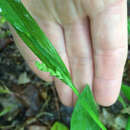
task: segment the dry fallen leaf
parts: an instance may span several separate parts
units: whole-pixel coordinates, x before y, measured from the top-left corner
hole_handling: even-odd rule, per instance
[[[30,130],[50,130],[45,126],[38,126],[32,125],[34,126],[30,126],[29,129]]]
[[[29,77],[28,77],[26,72],[25,72],[21,74],[20,75],[18,79],[18,84],[25,84],[30,82],[30,81]]]

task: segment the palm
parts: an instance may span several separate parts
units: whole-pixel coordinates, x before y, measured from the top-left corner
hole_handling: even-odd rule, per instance
[[[52,0],[54,1],[46,0],[23,0],[24,4],[29,10],[32,15],[37,21],[41,27],[53,44],[59,53],[70,72],[74,83],[80,92],[81,92],[86,84],[88,84],[92,87],[95,98],[98,103],[102,105],[109,105],[113,103],[117,97],[119,93],[122,77],[123,70],[126,58],[127,50],[126,12],[126,1],[116,0],[109,0],[111,1],[103,0],[94,0],[90,2],[90,0],[82,0],[78,1],[74,0]],[[55,78],[54,79],[59,96],[62,102],[67,105],[71,105],[75,103],[76,97],[72,92],[72,90],[60,81]],[[52,80],[48,73],[39,72],[36,70],[32,60],[34,56],[30,50],[23,44],[17,44],[19,48],[26,48],[21,50],[22,53],[29,64],[36,73],[42,78],[48,80]]]

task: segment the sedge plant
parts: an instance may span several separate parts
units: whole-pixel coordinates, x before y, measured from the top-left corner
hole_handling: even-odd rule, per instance
[[[25,8],[21,2],[20,0],[0,0],[0,13],[11,25],[15,30],[20,37],[24,42],[40,60],[42,62],[36,62],[35,64],[39,70],[46,72],[50,72],[50,75],[56,77],[62,81],[69,86],[78,97],[78,99],[72,115],[71,124],[71,130],[98,130],[103,129],[101,130],[106,130],[106,128],[102,123],[99,118],[99,115],[97,107],[91,91],[89,85],[86,85],[85,89],[80,94],[78,91],[72,81],[70,74],[61,58],[52,44],[49,40],[44,33],[40,28],[33,18]]]

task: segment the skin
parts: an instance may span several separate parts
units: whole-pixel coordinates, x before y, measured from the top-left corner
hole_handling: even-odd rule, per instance
[[[52,43],[56,49],[66,65],[71,74],[73,82],[81,93],[86,84],[90,85],[92,89],[96,102],[101,105],[106,106],[112,105],[116,100],[119,94],[125,62],[126,62],[127,52],[127,45],[128,47],[127,38],[127,0],[22,0],[22,1],[31,14],[38,23]],[[21,53],[32,70],[42,79],[49,81],[54,81],[55,83],[58,94],[62,103],[68,106],[71,106],[75,104],[77,98],[70,88],[57,79],[49,76],[49,73],[41,72],[36,68],[34,64],[36,60],[39,60],[30,50],[20,39],[14,31],[13,32],[15,41]]]

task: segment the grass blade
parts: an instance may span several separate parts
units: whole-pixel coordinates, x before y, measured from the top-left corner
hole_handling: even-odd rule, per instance
[[[130,100],[130,87],[124,84],[123,84],[121,88],[121,90],[127,99]]]
[[[127,125],[125,130],[130,130],[130,115],[128,118]]]
[[[1,13],[10,23],[15,29],[16,31],[22,39],[26,44],[35,54],[46,66],[48,68],[56,73],[57,71],[61,73],[62,78],[61,80],[65,83],[72,88],[76,95],[78,95],[79,94],[77,90],[72,83],[70,74],[69,73],[66,67],[60,57],[56,50],[48,39],[42,31],[38,25],[31,16],[20,1],[21,0],[0,0],[0,9]]]

